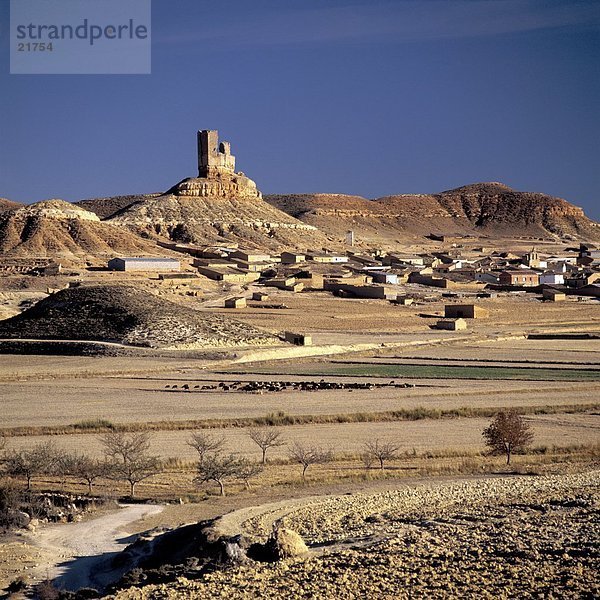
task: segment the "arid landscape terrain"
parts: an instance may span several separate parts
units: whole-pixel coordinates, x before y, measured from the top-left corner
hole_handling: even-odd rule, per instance
[[[2,199],[0,207],[0,363],[2,455],[0,585],[11,597],[68,598],[369,598],[522,597],[593,598],[598,596],[600,399],[600,228],[569,202],[540,193],[519,192],[498,183],[475,184],[436,194],[398,195],[375,199],[332,194],[262,196],[253,181],[234,171],[228,144],[199,159],[199,177],[184,179],[163,193],[92,199],[73,204],[58,200],[22,205]],[[217,140],[216,132],[202,131],[198,141]]]

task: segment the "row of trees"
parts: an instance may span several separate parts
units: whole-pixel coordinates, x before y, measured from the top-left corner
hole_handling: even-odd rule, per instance
[[[8,475],[25,479],[29,491],[33,477],[50,475],[66,479],[69,475],[88,484],[88,492],[92,494],[94,484],[100,477],[123,481],[129,484],[131,498],[135,496],[135,489],[137,484],[161,472],[164,466],[159,458],[150,453],[150,437],[148,433],[137,433],[109,432],[101,437],[104,455],[102,459],[94,458],[86,455],[61,451],[51,442],[36,445],[29,449],[5,453],[2,460],[4,470]],[[268,450],[286,445],[282,430],[276,427],[250,428],[246,434],[261,449],[261,462],[257,463],[239,455],[225,451],[225,438],[202,431],[193,433],[187,444],[196,450],[198,459],[194,481],[197,485],[212,482],[218,484],[221,495],[225,495],[225,482],[236,480],[249,487],[251,479],[261,473],[267,461]],[[534,437],[530,428],[520,415],[513,411],[499,413],[483,432],[485,443],[493,453],[506,455],[508,465],[513,452],[529,445]],[[309,466],[329,462],[334,455],[331,450],[294,441],[288,448],[287,455],[289,460],[301,466],[303,481]],[[367,469],[376,464],[383,470],[389,461],[398,458],[400,447],[397,443],[376,439],[364,443],[361,457]]]
[[[70,476],[87,483],[89,493],[92,494],[94,484],[98,479],[103,478],[126,481],[130,487],[130,495],[134,497],[136,484],[160,472],[162,467],[161,462],[158,458],[149,454],[150,440],[148,433],[134,433],[110,432],[101,437],[104,453],[104,458],[96,458],[80,453],[70,453],[58,448],[51,442],[37,444],[28,449],[10,451],[5,453],[2,459],[4,473],[13,477],[25,479],[29,491],[34,477],[45,476],[60,477],[63,481]]]
[[[272,448],[282,446],[286,444],[281,430],[275,427],[249,428],[247,435],[262,451],[262,460],[260,466],[245,459],[223,451],[226,439],[203,432],[194,433],[188,443],[198,454],[197,476],[194,481],[199,484],[213,481],[219,485],[221,495],[225,494],[224,483],[230,479],[242,480],[248,488],[250,479],[260,473],[267,461],[267,451]],[[491,423],[482,433],[485,443],[493,454],[502,454],[506,456],[509,465],[512,453],[528,446],[533,441],[533,434],[529,426],[516,411],[499,412]],[[375,463],[383,471],[385,464],[399,457],[400,445],[393,442],[376,439],[364,443],[361,456],[366,468],[371,468]],[[290,461],[301,465],[303,481],[307,470],[311,465],[331,461],[333,454],[331,450],[295,442],[288,449],[288,457]]]

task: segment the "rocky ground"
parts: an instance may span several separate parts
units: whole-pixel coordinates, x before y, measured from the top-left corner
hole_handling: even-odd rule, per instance
[[[254,515],[245,510],[241,530],[265,536],[274,523],[300,532],[309,545],[308,555],[271,563],[250,562],[237,567],[194,575],[193,567],[171,583],[127,589],[116,594],[116,600],[207,597],[222,598],[438,598],[459,597],[482,598],[597,598],[600,592],[596,575],[600,542],[600,524],[598,507],[600,471],[574,475],[537,477],[510,477],[408,487],[379,494],[362,494],[321,499],[313,498],[283,514],[281,510],[258,509]],[[229,516],[228,525],[236,518]]]
[[[247,345],[271,345],[279,342],[275,337],[252,326],[218,315],[209,315],[174,303],[131,286],[120,285],[98,286],[65,288],[42,300],[22,313],[0,323],[0,338],[55,340],[88,340],[155,348],[173,348],[188,349],[208,347]]]

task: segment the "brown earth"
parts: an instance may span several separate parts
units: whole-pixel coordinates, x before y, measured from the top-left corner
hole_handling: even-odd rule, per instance
[[[269,534],[273,523],[300,532],[309,543],[309,554],[271,564],[252,562],[199,575],[191,563],[173,574],[170,582],[127,589],[116,594],[117,600],[213,597],[234,598],[258,598],[308,597],[317,599],[371,597],[383,598],[512,597],[595,597],[599,590],[595,575],[598,545],[598,471],[574,475],[542,477],[498,478],[436,483],[403,487],[378,494],[358,494],[334,497],[312,497],[289,506],[267,505],[235,512],[222,519],[230,525],[238,520],[232,531],[248,532],[252,536]]]
[[[273,344],[277,339],[249,325],[216,315],[209,315],[184,307],[130,286],[117,285],[68,288],[52,294],[17,316],[0,322],[0,338],[56,340],[94,340],[113,343],[155,347],[190,347]]]
[[[76,202],[75,204],[86,210],[97,214],[101,219],[105,219],[126,208],[136,202],[156,197],[162,194],[158,193],[133,195],[127,195],[87,199]]]
[[[129,195],[85,200],[75,204],[54,201],[53,211],[48,211],[48,201],[26,207],[6,200],[0,202],[0,252],[12,256],[44,256],[59,257],[103,256],[116,253],[158,253],[153,241],[170,240],[203,244],[230,242],[250,248],[266,250],[340,248],[346,231],[355,230],[360,245],[367,243],[388,247],[423,241],[423,237],[433,232],[483,238],[571,239],[600,240],[600,229],[581,210],[564,200],[540,193],[519,192],[496,182],[470,185],[437,194],[396,195],[370,200],[361,197],[338,194],[298,194],[246,197],[228,193],[209,196],[190,196],[176,186],[164,194]]]
[[[0,214],[16,210],[22,206],[22,204],[5,198],[0,198]]]
[[[562,199],[539,193],[515,191],[499,182],[473,184],[435,194],[415,194],[395,195],[369,200],[361,197],[338,194],[305,194],[271,195],[264,198],[271,204],[297,218],[333,235],[341,236],[348,230],[354,230],[358,237],[374,241],[378,238],[403,239],[435,233],[484,236],[540,236],[553,238],[571,236],[578,238],[594,240],[600,239],[600,231],[596,223],[587,218],[581,209]]]
[[[252,198],[185,196],[168,193],[154,197],[146,196],[112,215],[106,222],[126,228],[138,234],[148,237],[203,244],[228,241],[240,243],[246,247],[274,250],[286,248],[296,248],[321,247],[327,243],[327,236],[306,224],[277,209],[258,197]]]
[[[60,200],[51,200],[24,206],[0,216],[0,254],[12,257],[47,257],[57,260],[66,259],[79,259],[89,256],[112,257],[116,254],[165,254],[154,245],[128,231],[100,221],[96,215],[73,204]]]

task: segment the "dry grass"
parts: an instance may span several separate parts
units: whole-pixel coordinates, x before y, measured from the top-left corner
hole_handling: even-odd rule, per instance
[[[5,428],[0,428],[0,432],[7,437],[32,436],[49,436],[88,433],[92,434],[105,433],[109,431],[131,432],[150,431],[177,431],[195,429],[210,429],[241,428],[259,426],[283,426],[321,424],[363,423],[451,419],[458,418],[471,418],[492,417],[501,411],[506,411],[515,407],[474,407],[464,406],[454,409],[439,409],[422,407],[378,412],[367,412],[309,415],[293,415],[280,411],[263,416],[232,419],[205,419],[170,421],[122,423],[117,424],[105,419],[94,419],[86,420],[64,426],[32,426]],[[600,403],[595,402],[585,404],[549,405],[517,407],[517,412],[526,415],[581,414],[597,412],[600,408]]]
[[[524,452],[514,455],[510,467],[506,466],[504,457],[490,456],[478,451],[441,450],[420,452],[406,451],[395,460],[389,462],[384,470],[377,468],[366,469],[357,452],[336,454],[331,462],[320,465],[313,465],[308,469],[306,481],[302,480],[300,466],[287,459],[271,461],[260,475],[251,481],[250,491],[245,489],[243,482],[230,482],[227,486],[227,495],[242,496],[267,493],[276,496],[283,493],[292,497],[298,495],[298,490],[345,484],[375,484],[423,477],[476,475],[501,473],[508,474],[541,474],[582,470],[598,462],[600,458],[600,444],[572,444],[568,446],[535,446]],[[192,482],[195,472],[195,462],[177,459],[166,460],[164,471],[151,479],[139,484],[137,489],[140,498],[165,501],[201,502],[210,496],[218,496],[218,491],[213,485],[205,485],[198,489]],[[33,488],[39,490],[56,490],[85,493],[87,486],[69,477],[64,483],[55,478],[34,478]],[[94,493],[113,498],[127,495],[127,486],[111,480],[100,480],[94,487]]]

